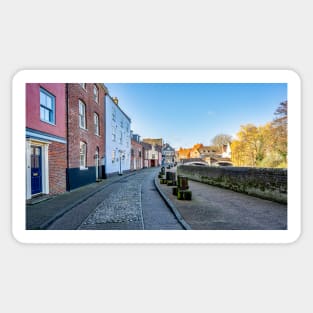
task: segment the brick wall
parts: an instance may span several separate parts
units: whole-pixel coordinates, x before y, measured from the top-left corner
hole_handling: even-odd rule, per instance
[[[180,165],[177,170],[177,174],[187,176],[189,179],[233,190],[239,192],[241,192],[278,202],[287,203],[287,169],[258,168],[238,167],[221,167],[199,166]]]
[[[131,148],[133,152],[133,155],[131,155],[131,170],[138,169],[142,168],[142,160],[143,150],[142,145],[138,142],[132,139],[131,140]],[[136,165],[134,166],[134,161]]]
[[[62,193],[66,191],[66,169],[67,165],[66,152],[66,144],[56,142],[52,142],[49,146],[48,152],[49,166],[49,194],[58,194]]]
[[[105,91],[101,85],[102,84],[97,84],[99,92],[99,100],[97,104],[93,98],[93,84],[86,84],[86,91],[78,84],[68,84],[68,104],[69,108],[68,115],[68,134],[69,156],[69,168],[80,168],[80,141],[84,141],[87,145],[87,167],[95,165],[94,155],[97,147],[99,148],[99,155],[100,159],[105,153],[105,126],[104,111]],[[86,106],[86,126],[87,130],[81,129],[79,126],[79,100],[82,100]],[[99,117],[99,136],[95,135],[94,122],[94,113],[97,113]]]

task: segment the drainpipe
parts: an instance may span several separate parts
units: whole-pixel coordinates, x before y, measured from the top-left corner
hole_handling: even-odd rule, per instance
[[[69,104],[68,87],[68,83],[65,84],[66,88],[66,130],[67,136],[66,134],[67,140],[67,169],[66,182],[67,190],[70,190],[69,181]]]

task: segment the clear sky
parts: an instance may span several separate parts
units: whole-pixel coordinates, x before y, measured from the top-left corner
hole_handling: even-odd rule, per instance
[[[119,98],[119,105],[122,109],[131,119],[131,129],[142,138],[162,138],[176,149],[180,147],[191,147],[196,143],[201,143],[205,145],[211,145],[214,136],[223,133],[235,137],[241,126],[250,123],[259,126],[274,120],[274,113],[279,104],[287,99],[287,84],[270,83],[229,83],[208,84],[190,83],[180,84],[166,83],[111,83],[105,84],[109,90],[110,96]]]

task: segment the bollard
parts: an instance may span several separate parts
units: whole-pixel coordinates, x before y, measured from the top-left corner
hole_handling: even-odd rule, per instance
[[[189,189],[188,182],[188,178],[185,176],[178,176],[177,183],[177,184],[179,188],[179,189],[184,190],[185,190]]]
[[[177,196],[178,188],[177,187],[173,187],[172,189],[172,193],[173,195]]]

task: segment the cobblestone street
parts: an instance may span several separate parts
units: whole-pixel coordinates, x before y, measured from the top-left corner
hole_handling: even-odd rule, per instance
[[[48,229],[68,229],[91,230],[132,230],[153,229],[157,230],[168,229],[183,229],[183,228],[160,196],[154,186],[154,178],[159,169],[155,168],[142,170],[115,182],[97,193],[93,196],[77,206],[53,223]]]

